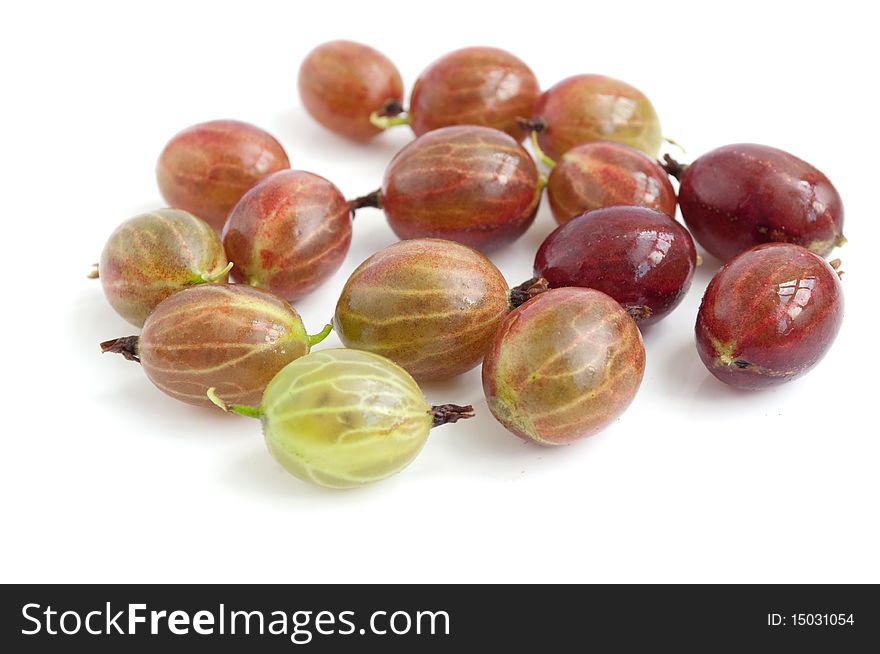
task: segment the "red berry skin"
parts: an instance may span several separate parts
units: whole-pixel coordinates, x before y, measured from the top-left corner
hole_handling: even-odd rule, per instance
[[[516,436],[543,445],[563,445],[596,433],[619,416],[632,401],[641,383],[645,365],[645,352],[639,330],[634,322],[616,301],[597,290],[578,288],[551,289],[535,297],[511,312],[501,324],[483,363],[482,383],[489,408],[498,421]]]
[[[630,145],[652,157],[656,157],[662,142],[662,134],[658,117],[652,104],[642,92],[626,83],[615,79],[599,75],[578,75],[563,80],[543,93],[536,104],[535,115],[545,121],[547,127],[537,135],[542,151],[557,161],[565,152],[582,143],[598,140],[609,140]]]
[[[385,55],[370,47],[356,42],[340,40],[322,44],[310,52],[301,64],[298,77],[298,86],[301,99],[305,107],[315,120],[328,129],[340,135],[356,141],[367,141],[383,131],[370,123],[370,115],[375,111],[381,111],[389,100],[402,104],[403,92],[403,83],[397,68]]]
[[[487,126],[503,131],[520,141],[526,134],[517,123],[517,118],[531,116],[540,91],[536,76],[524,62],[504,50],[488,47],[470,47],[451,52],[431,64],[418,78],[411,93],[409,112],[412,130],[418,135],[443,127],[466,124]]]
[[[679,201],[683,217],[695,239],[710,253],[724,261],[759,244],[769,242],[788,242],[803,246],[822,256],[827,256],[834,247],[843,243],[844,210],[840,196],[826,176],[811,165],[784,151],[762,145],[739,144],[720,147],[700,157],[687,167],[681,179]]]
[[[339,268],[347,253],[351,242],[350,206],[336,186],[322,177],[305,171],[286,170],[275,173],[250,190],[233,209],[223,231],[223,243],[227,255],[234,264],[231,275],[235,281],[268,290],[289,300],[298,299],[316,288]]]
[[[535,275],[546,279],[552,288],[575,286],[597,289],[614,298],[643,326],[659,321],[678,305],[690,287],[696,264],[696,250],[692,239],[685,228],[665,214],[647,208],[620,206],[592,211],[560,226],[545,239],[535,258]]]
[[[381,202],[392,229],[402,239],[432,237],[456,241],[483,251],[494,250],[518,238],[531,225],[541,200],[537,169],[532,158],[514,138],[499,130],[477,126],[452,126],[428,132],[405,147],[393,158],[386,170],[381,193]]]
[[[841,325],[844,309],[842,289],[838,274],[823,258],[798,245],[774,243],[760,245],[734,258],[718,271],[705,292],[696,322],[696,345],[701,359],[711,373],[723,382],[741,389],[754,390],[786,382],[803,375],[820,361],[832,344]]]
[[[594,141],[576,146],[564,154],[549,174],[547,186],[548,199],[555,219],[560,225],[588,211],[619,205],[631,205],[649,207],[674,217],[676,206],[676,194],[667,174],[654,160],[636,149],[626,145],[609,141]]]
[[[273,136],[258,127],[242,122],[230,120],[218,120],[195,125],[180,132],[171,139],[160,154],[156,170],[160,192],[170,206],[188,211],[212,225],[217,231],[221,230],[229,212],[242,196],[260,180],[270,174],[289,167],[289,161],[283,148]]]
[[[244,285],[204,284],[180,291],[163,301],[148,318],[138,341],[137,352],[144,371],[152,383],[167,395],[186,403],[207,407],[213,406],[206,393],[211,386],[226,403],[258,405],[267,384],[287,363],[309,352],[310,342],[298,313],[282,298]]]

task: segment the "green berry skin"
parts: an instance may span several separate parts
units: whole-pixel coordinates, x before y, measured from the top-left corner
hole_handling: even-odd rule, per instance
[[[300,479],[331,488],[349,488],[380,480],[399,472],[417,456],[425,443],[432,425],[431,408],[413,378],[402,368],[380,355],[352,349],[325,349],[308,354],[285,366],[267,386],[261,404],[264,437],[270,453],[289,472]]]
[[[509,310],[507,281],[488,258],[468,246],[440,239],[413,239],[398,242],[376,253],[361,264],[348,279],[337,303],[333,324],[345,346],[373,352],[390,358],[419,381],[448,379],[471,369],[480,363],[501,321]]]
[[[124,222],[112,233],[103,250],[99,265],[99,276],[106,297],[116,312],[132,324],[141,327],[154,308],[169,296],[187,287],[205,282],[207,277],[216,282],[227,282],[227,275],[223,270],[228,262],[218,234],[204,221],[185,211],[174,209],[161,209],[136,216]]]

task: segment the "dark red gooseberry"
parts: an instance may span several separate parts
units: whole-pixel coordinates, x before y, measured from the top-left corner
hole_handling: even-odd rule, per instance
[[[234,280],[271,291],[292,301],[313,290],[338,269],[347,253],[351,240],[351,221],[349,204],[333,184],[324,178],[308,172],[287,170],[278,172],[262,181],[245,195],[230,214],[223,232],[223,242],[227,256],[234,264],[232,275]]]
[[[401,239],[433,237],[456,241],[484,251],[495,249],[518,238],[532,223],[538,208],[540,197],[539,177],[533,159],[514,138],[499,130],[476,126],[452,126],[428,132],[405,147],[393,158],[386,170],[381,191],[381,203],[392,229]]]
[[[657,162],[636,149],[626,145],[609,141],[594,141],[579,145],[567,151],[555,165],[548,178],[547,189],[549,203],[556,221],[561,224],[588,211],[619,205],[636,205],[658,210],[671,216],[675,216],[676,194],[667,174]]]
[[[804,374],[819,362],[833,342],[842,322],[844,303],[839,276],[833,267],[821,257],[798,245],[776,243],[760,245],[732,259],[712,279],[704,295],[696,323],[696,345],[701,359],[712,374],[723,382],[742,389],[758,389],[792,380]]]
[[[565,79],[543,93],[538,100],[532,125],[539,130],[538,138],[541,149],[552,158],[557,160],[570,149],[585,142],[600,140],[609,140],[629,145],[653,157],[657,157],[662,141],[662,134],[659,121],[653,105],[641,91],[619,80],[599,75],[579,75]]]
[[[511,312],[503,321],[483,362],[482,381],[488,405],[494,416],[513,434],[543,445],[560,445],[569,443],[597,432],[620,415],[632,401],[641,383],[645,365],[645,352],[639,330],[634,322],[615,300],[597,290],[577,288],[552,289],[535,297]]]
[[[442,127],[466,124],[486,126],[501,130],[520,141],[526,134],[517,122],[517,118],[532,115],[540,91],[538,81],[531,69],[517,57],[503,50],[489,47],[469,47],[452,52],[435,61],[422,72],[412,90],[409,109],[410,125],[417,136]]]
[[[399,107],[403,97],[403,83],[397,68],[385,55],[370,47],[356,42],[340,40],[322,44],[310,52],[301,64],[298,79],[299,94],[305,107],[312,117],[325,127],[338,134],[357,141],[366,141],[382,131],[371,123],[370,116],[375,111],[381,112],[389,104]]]
[[[690,286],[696,263],[696,253],[693,241],[686,229],[665,214],[643,207],[621,206],[591,211],[560,226],[545,239],[535,258],[535,274],[546,279],[551,287],[577,286],[597,289],[614,298],[642,325],[653,323],[664,317],[680,303]]]
[[[758,244],[768,242],[788,242],[803,246],[822,256],[826,256],[844,241],[842,232],[844,213],[841,198],[827,177],[811,165],[784,151],[762,145],[740,144],[723,146],[700,157],[684,169],[679,194],[679,202],[684,219],[694,237],[709,253],[726,260]]]
[[[229,212],[243,195],[266,175],[289,167],[289,161],[283,148],[273,136],[258,127],[242,122],[230,120],[218,120],[195,125],[180,132],[167,143],[158,160],[156,171],[159,188],[165,200],[173,207],[188,211],[208,222],[217,230],[221,230]]]

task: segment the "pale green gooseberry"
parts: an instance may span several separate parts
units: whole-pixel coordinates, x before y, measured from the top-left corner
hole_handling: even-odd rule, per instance
[[[211,391],[207,394],[221,408],[261,420],[266,444],[271,454],[288,472],[301,479],[332,488],[350,488],[383,479],[403,470],[418,454],[426,442],[430,428],[473,416],[473,407],[453,405],[432,406],[428,403],[416,382],[405,370],[385,357],[354,349],[326,349],[313,352],[295,360],[279,371],[266,388],[259,407],[225,404]]]

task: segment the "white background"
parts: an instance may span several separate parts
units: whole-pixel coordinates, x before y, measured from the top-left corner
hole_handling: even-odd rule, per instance
[[[6,280],[2,304],[2,453],[0,457],[1,581],[190,582],[472,581],[879,582],[880,552],[877,404],[877,273],[878,105],[876,24],[857,8],[869,3],[684,3],[444,2],[283,2],[19,3],[0,18],[2,251]],[[295,87],[298,64],[310,48],[334,37],[359,39],[383,50],[400,68],[409,89],[422,67],[449,50],[468,45],[493,45],[511,50],[534,68],[544,88],[573,73],[603,73],[634,83],[654,101],[666,135],[686,145],[686,161],[718,145],[746,141],[770,144],[798,154],[828,174],[845,200],[849,243],[842,251],[847,309],[844,327],[828,357],[808,376],[784,387],[753,394],[732,391],[709,376],[694,351],[692,329],[702,291],[719,263],[707,257],[683,305],[645,335],[648,364],[641,392],[620,421],[589,441],[550,451],[522,443],[494,422],[482,396],[478,369],[452,382],[424,386],[431,401],[475,404],[479,418],[434,431],[420,458],[399,476],[360,490],[341,492],[315,488],[287,475],[265,450],[256,422],[176,403],[152,387],[137,365],[98,352],[98,341],[134,332],[106,304],[98,284],[84,278],[116,223],[162,204],[154,179],[154,163],[167,138],[192,123],[217,118],[239,118],[267,128],[284,143],[294,167],[322,173],[351,197],[376,189],[388,159],[412,137],[404,127],[363,146],[342,141],[313,122],[302,110]],[[395,240],[380,211],[363,210],[354,225],[354,244],[339,273],[297,307],[312,332],[328,320],[345,277],[362,259]],[[545,204],[529,233],[493,258],[512,284],[529,277],[534,250],[555,225]]]

